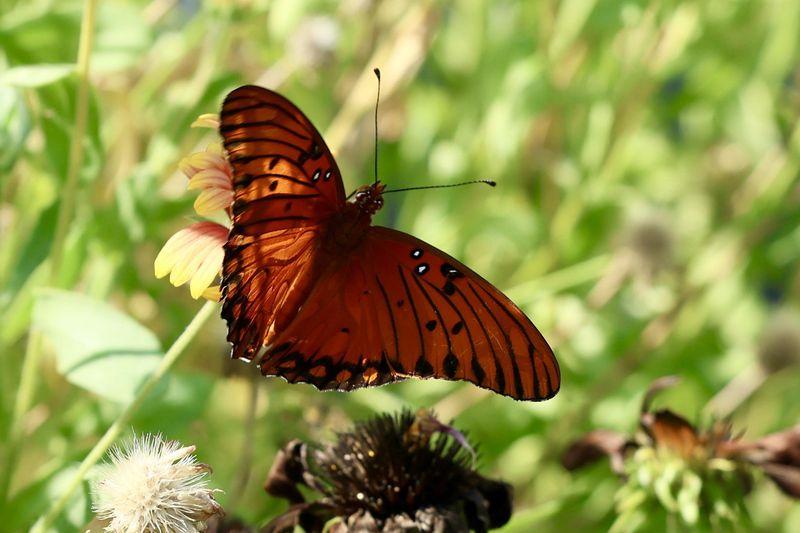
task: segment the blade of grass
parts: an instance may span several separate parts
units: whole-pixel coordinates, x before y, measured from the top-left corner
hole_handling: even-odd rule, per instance
[[[65,243],[73,215],[78,177],[83,160],[83,142],[86,132],[88,105],[90,60],[96,21],[97,0],[87,0],[83,13],[76,71],[78,87],[76,99],[75,124],[69,151],[69,164],[61,201],[53,244],[47,263],[50,269],[46,278],[49,285],[57,284],[60,264],[63,256]],[[31,331],[28,336],[24,360],[10,425],[8,444],[0,476],[0,502],[5,506],[23,433],[24,419],[31,407],[37,386],[41,355],[41,337],[35,332]]]

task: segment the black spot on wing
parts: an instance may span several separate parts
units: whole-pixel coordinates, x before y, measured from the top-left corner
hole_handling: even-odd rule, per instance
[[[445,284],[442,289],[443,291],[446,295],[451,296],[455,293],[456,289],[454,284],[450,281],[448,280]]]
[[[424,355],[420,355],[416,362],[415,367],[415,372],[417,375],[425,377],[433,375],[434,371],[434,368]]]
[[[449,352],[443,361],[443,368],[446,375],[451,379],[455,377],[458,370],[459,365],[459,361],[457,357],[451,352]]]
[[[441,265],[440,270],[441,274],[449,280],[464,277],[463,273],[462,273],[449,263],[446,262]]]
[[[478,385],[482,385],[485,379],[486,374],[483,368],[478,359],[477,355],[473,355],[471,362],[471,367],[472,371],[475,376]],[[502,376],[502,374],[499,375]]]

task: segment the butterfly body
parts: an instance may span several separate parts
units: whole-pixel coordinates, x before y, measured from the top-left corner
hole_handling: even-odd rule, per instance
[[[361,187],[353,194],[353,200],[345,203],[340,211],[336,212],[322,223],[325,229],[321,239],[323,249],[329,252],[334,260],[342,255],[342,250],[351,250],[361,245],[370,228],[372,217],[383,205],[383,199],[382,194],[384,187],[383,183],[377,182],[373,184]]]
[[[478,274],[440,250],[412,236],[392,229],[371,225],[372,216],[383,206],[384,184],[377,182],[358,188],[348,202],[338,167],[319,133],[301,111],[276,92],[248,85],[231,92],[222,107],[220,129],[234,174],[233,226],[227,243],[223,268],[223,317],[227,320],[233,357],[251,360],[257,357],[263,374],[281,376],[291,382],[308,382],[321,389],[346,390],[400,380],[408,376],[465,380],[518,399],[541,400],[554,396],[560,386],[559,368],[550,348],[530,320],[511,301]]]

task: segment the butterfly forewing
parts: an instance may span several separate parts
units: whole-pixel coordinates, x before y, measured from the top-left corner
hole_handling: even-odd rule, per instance
[[[335,161],[320,135],[311,123],[291,102],[274,92],[256,86],[244,86],[230,93],[224,102],[220,117],[220,129],[229,160],[234,170],[234,196],[233,213],[235,230],[248,235],[260,235],[274,230],[318,223],[340,207],[346,201],[340,173]]]
[[[222,285],[224,301],[222,314],[229,326],[228,338],[234,345],[233,356],[251,359],[274,335],[275,330],[285,327],[291,320],[311,289],[316,256],[316,241],[323,221],[343,205],[345,198],[340,173],[335,161],[321,136],[311,123],[291,102],[274,92],[256,86],[244,86],[230,93],[224,102],[220,117],[220,130],[233,172],[234,202],[232,208],[233,225],[225,250]]]
[[[352,250],[346,262],[323,273],[292,323],[276,337],[260,363],[265,374],[282,376],[291,381],[309,382],[321,389],[350,389],[389,382],[409,376],[464,380],[518,399],[543,400],[554,396],[560,385],[559,368],[551,350],[531,321],[502,293],[475,273],[445,253],[414,237],[388,228],[372,227],[363,245]]]

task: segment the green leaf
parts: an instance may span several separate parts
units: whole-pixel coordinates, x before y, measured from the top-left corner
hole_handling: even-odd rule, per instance
[[[653,491],[660,502],[665,508],[671,512],[677,511],[678,504],[673,489],[673,484],[679,473],[680,463],[674,462],[668,462],[659,476],[655,478],[653,485]]]
[[[75,64],[40,64],[38,65],[27,65],[10,68],[4,72],[0,74],[0,85],[16,87],[38,87],[50,84],[69,76],[75,71]]]
[[[58,466],[56,470],[37,480],[16,494],[9,504],[9,509],[14,509],[13,513],[8,513],[3,522],[4,531],[26,531],[39,515],[57,498],[63,493],[66,487],[73,479],[79,467],[77,463],[69,462]],[[57,517],[55,526],[47,531],[85,531],[84,525],[91,519],[92,514],[88,483],[84,482],[80,490],[73,493],[64,511]]]
[[[677,501],[680,514],[685,523],[691,525],[695,525],[699,517],[699,498],[702,488],[703,483],[701,478],[697,474],[690,470],[685,470],[682,476],[682,486],[677,495]]]
[[[13,166],[22,151],[24,144],[31,129],[31,119],[29,111],[21,91],[10,87],[0,87],[0,172],[8,172]]]
[[[110,305],[77,293],[50,289],[42,291],[36,300],[33,316],[33,325],[49,339],[56,353],[57,368],[69,382],[110,400],[128,402],[132,399],[140,385],[156,368],[162,356],[161,346],[153,333]]]
[[[40,213],[33,230],[19,253],[19,258],[14,268],[7,288],[13,293],[19,290],[26,282],[32,273],[46,258],[51,248],[59,209],[61,203],[58,199]]]
[[[211,376],[200,374],[189,374],[176,372],[171,374],[169,382],[164,393],[158,396],[152,395],[145,401],[134,420],[134,425],[138,431],[156,433],[161,432],[170,433],[200,418],[206,411],[216,381]]]
[[[106,2],[99,4],[95,46],[92,53],[92,69],[102,73],[117,72],[133,67],[141,60],[143,54],[147,53],[147,48],[152,42],[151,27],[143,10],[136,5],[128,5],[117,2]]]

